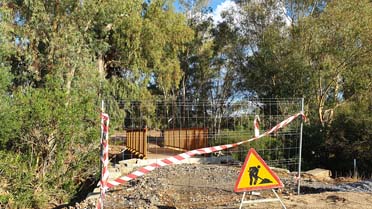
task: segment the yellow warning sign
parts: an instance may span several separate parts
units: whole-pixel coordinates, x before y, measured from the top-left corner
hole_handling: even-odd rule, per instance
[[[277,175],[270,169],[262,158],[258,154],[252,147],[249,151],[234,188],[234,192],[242,192],[255,190],[259,190],[277,188],[283,187],[283,184]]]

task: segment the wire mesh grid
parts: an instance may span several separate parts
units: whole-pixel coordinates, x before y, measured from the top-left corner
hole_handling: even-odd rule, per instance
[[[254,129],[253,122],[256,115],[260,117],[260,132],[263,133],[290,116],[300,112],[302,108],[301,98],[279,99],[254,99],[236,101],[176,101],[152,100],[130,101],[121,100],[108,105],[108,112],[114,114],[114,120],[123,121],[117,128],[124,131],[147,129],[147,150],[146,159],[161,159],[194,149],[233,143],[249,139],[254,136]],[[160,168],[163,170],[161,178],[168,180],[159,183],[168,185],[168,191],[175,190],[173,196],[169,199],[175,199],[173,204],[186,208],[193,208],[182,203],[196,205],[207,201],[194,192],[199,191],[200,195],[208,193],[208,201],[221,202],[221,194],[228,193],[234,196],[228,198],[239,199],[233,191],[234,185],[243,162],[250,148],[254,148],[270,167],[284,168],[293,171],[297,171],[299,162],[300,134],[300,120],[296,120],[277,132],[244,145],[209,155],[197,156],[198,164],[187,164]],[[179,193],[184,194],[178,198],[173,197]],[[185,159],[186,163],[195,161]],[[214,195],[217,199],[211,200]]]

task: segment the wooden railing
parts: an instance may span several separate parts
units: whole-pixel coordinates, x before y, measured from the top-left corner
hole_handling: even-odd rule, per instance
[[[136,155],[141,158],[145,158],[147,155],[147,143],[148,145],[147,138],[147,130],[146,128],[144,129],[138,129],[126,130],[126,137],[127,145],[126,145],[128,150]]]
[[[164,146],[167,147],[172,148],[176,148],[182,150],[191,150],[206,147],[208,142],[208,129],[206,128],[184,128],[182,129],[168,129],[164,130],[163,134],[164,138]]]

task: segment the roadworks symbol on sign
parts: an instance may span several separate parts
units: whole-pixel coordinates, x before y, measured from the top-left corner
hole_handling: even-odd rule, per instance
[[[248,191],[268,189],[277,188],[283,187],[283,184],[277,175],[270,169],[262,158],[258,154],[252,147],[249,151],[234,188],[234,192],[244,192]]]

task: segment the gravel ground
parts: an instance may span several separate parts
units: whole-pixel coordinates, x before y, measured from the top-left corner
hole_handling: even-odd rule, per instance
[[[117,188],[118,190],[107,195],[106,204],[106,208],[214,208],[217,206],[227,206],[239,202],[241,196],[233,192],[234,183],[240,171],[240,167],[228,166],[204,165],[192,165],[182,164],[180,165],[173,165],[158,169],[141,178],[136,179],[128,185]]]
[[[365,181],[364,181],[352,183],[338,185],[336,186],[339,191],[343,191],[348,192],[352,191],[355,192],[363,192],[372,193],[372,180],[367,180]]]
[[[200,208],[238,208],[243,193],[233,193],[234,185],[240,171],[241,167],[237,165],[209,165],[187,164],[180,164],[178,165],[172,165],[158,169],[146,175],[132,181],[127,184],[113,188],[107,194],[105,202],[105,209],[131,208],[146,209]],[[372,180],[367,181],[342,184],[337,184],[320,182],[307,177],[303,178],[301,190],[303,194],[308,194],[324,192],[345,192],[347,191],[368,193],[372,193]],[[286,172],[275,171],[279,176],[285,185],[285,188],[278,190],[280,196],[289,201],[294,195],[297,187],[290,174]],[[74,208],[94,208],[95,202],[91,200],[87,200],[78,204]],[[269,190],[265,191],[260,191],[260,198],[270,198],[274,197],[272,191]]]

